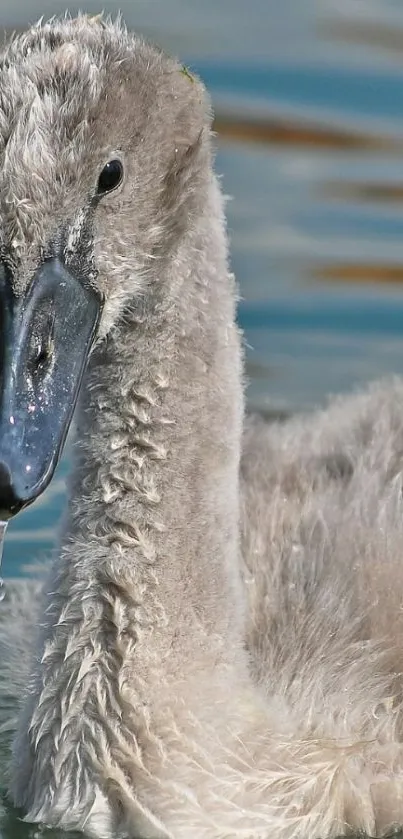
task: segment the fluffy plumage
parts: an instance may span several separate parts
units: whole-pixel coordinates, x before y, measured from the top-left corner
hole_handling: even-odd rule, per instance
[[[41,600],[20,582],[0,611],[0,694],[8,708],[5,730],[11,729],[10,696],[24,694],[16,726],[9,776],[10,795],[31,820],[103,837],[198,839],[309,839],[358,830],[379,835],[403,819],[403,765],[401,695],[402,574],[400,560],[402,512],[403,385],[396,380],[331,405],[320,414],[269,426],[252,417],[243,429],[242,352],[235,317],[236,288],[228,267],[222,200],[211,166],[208,103],[201,85],[176,63],[117,25],[83,17],[37,27],[14,41],[0,63],[0,117],[3,140],[0,201],[3,255],[13,267],[16,291],[23,295],[33,263],[63,237],[65,261],[73,266],[83,248],[92,255],[93,279],[107,296],[99,341],[91,357],[79,404],[75,466],[61,543]],[[124,159],[127,177],[121,189],[95,208],[90,197],[103,163],[117,150]]]

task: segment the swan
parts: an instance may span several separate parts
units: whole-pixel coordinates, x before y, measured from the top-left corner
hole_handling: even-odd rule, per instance
[[[105,839],[117,837],[152,839],[312,839],[357,831],[379,836],[403,822],[402,671],[402,513],[403,385],[398,378],[372,385],[364,392],[334,400],[317,413],[267,425],[258,417],[244,417],[243,341],[235,321],[237,286],[229,268],[223,199],[213,165],[210,103],[202,84],[178,63],[113,21],[83,15],[36,25],[7,45],[0,59],[0,303],[1,313],[0,512],[8,518],[39,496],[52,477],[75,407],[76,440],[68,506],[57,555],[40,591],[36,583],[10,583],[0,609],[0,700],[6,709],[1,735],[13,738],[7,777],[9,795],[28,820]]]

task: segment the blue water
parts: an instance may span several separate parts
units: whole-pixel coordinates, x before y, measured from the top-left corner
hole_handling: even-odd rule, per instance
[[[190,65],[203,79],[208,87],[217,94],[225,96],[234,95],[264,102],[286,104],[300,108],[311,108],[332,110],[346,116],[370,116],[388,118],[402,122],[402,79],[401,72],[386,72],[382,74],[342,68],[298,65],[283,66],[268,61],[263,64],[246,64],[242,62],[193,61],[189,60]]]
[[[217,170],[222,173],[224,191],[233,198],[227,205],[233,267],[241,287],[239,318],[246,335],[250,405],[291,410],[323,402],[327,393],[348,390],[387,373],[403,373],[403,74],[403,52],[393,47],[400,32],[403,45],[403,4],[398,0],[320,0],[223,0],[125,0],[119,4],[129,25],[144,32],[169,50],[180,54],[208,85],[218,114],[285,123],[293,130],[287,143],[252,143],[218,139]],[[52,550],[64,502],[64,482],[69,463],[66,456],[47,492],[35,505],[11,523],[5,548],[4,576],[23,574]],[[1,0],[0,23],[9,29],[65,9],[62,0],[30,0],[20,5]],[[357,141],[355,148],[332,141],[325,148],[314,134],[320,132],[340,132]],[[99,0],[79,5],[92,13],[99,11]],[[398,273],[397,283],[381,281],[389,269]],[[308,127],[312,134],[310,145],[301,140],[300,132]],[[353,283],[354,269],[362,267],[360,282]],[[377,281],[373,283],[369,268],[378,267]],[[374,34],[366,43],[365,33],[370,25]]]

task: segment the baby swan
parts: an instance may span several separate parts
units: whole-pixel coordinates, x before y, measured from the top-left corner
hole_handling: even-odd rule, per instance
[[[390,580],[402,578],[392,534],[401,537],[401,485],[398,456],[402,448],[402,387],[396,383],[332,408],[315,418],[269,429],[248,421],[240,470],[243,417],[242,357],[235,319],[236,288],[229,272],[222,198],[212,168],[209,104],[201,84],[178,64],[117,25],[83,16],[35,27],[9,45],[0,62],[0,195],[3,335],[0,434],[0,508],[13,513],[39,494],[51,477],[69,423],[85,365],[77,412],[77,442],[67,518],[59,550],[39,605],[29,676],[17,724],[9,776],[9,794],[30,821],[81,831],[93,836],[153,839],[312,839],[358,830],[381,836],[393,823],[403,823],[403,760],[400,701],[400,600]],[[1,694],[10,693],[10,672],[17,690],[21,659],[33,631],[31,595],[17,589],[1,609]],[[391,589],[394,620],[381,622]]]

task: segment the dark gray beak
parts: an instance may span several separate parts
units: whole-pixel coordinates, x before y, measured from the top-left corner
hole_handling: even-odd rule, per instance
[[[73,413],[86,363],[96,332],[102,308],[101,297],[89,286],[84,284],[68,270],[58,258],[52,258],[42,264],[33,278],[27,294],[22,298],[16,297],[12,292],[6,269],[0,270],[0,518],[8,518],[33,501],[43,492],[52,477],[63,447]]]

